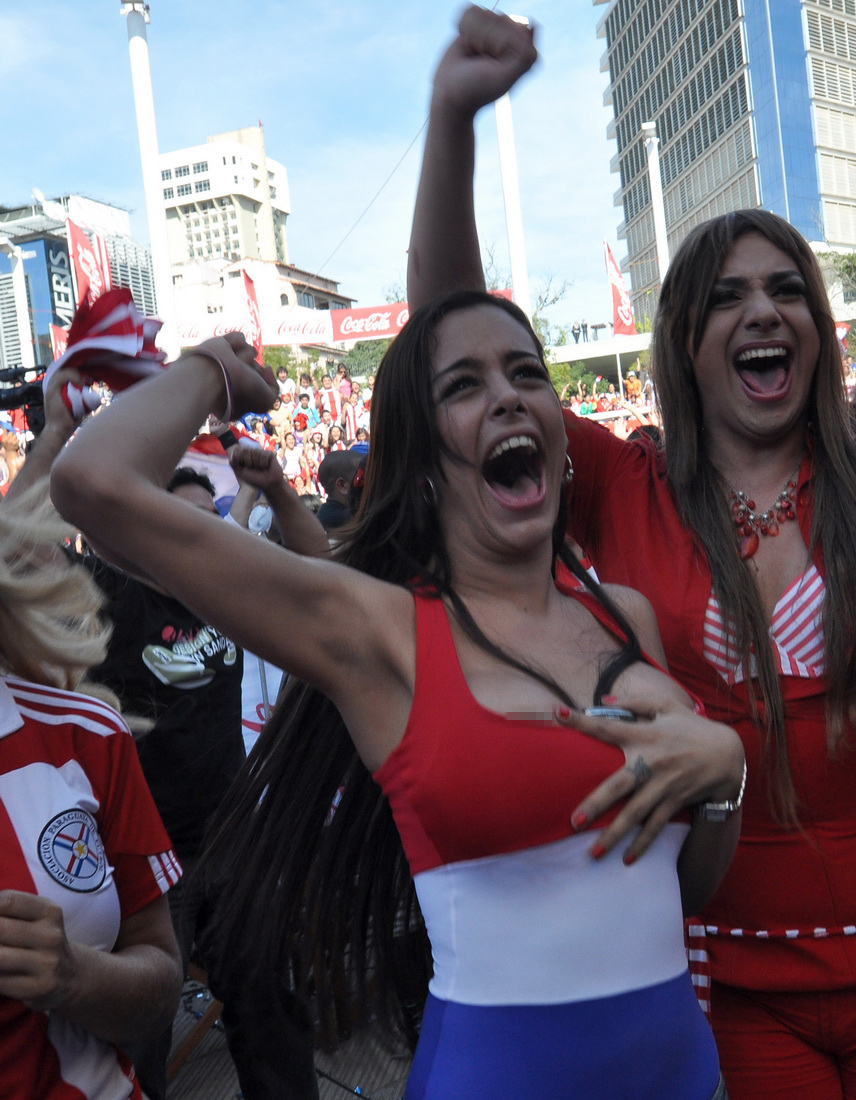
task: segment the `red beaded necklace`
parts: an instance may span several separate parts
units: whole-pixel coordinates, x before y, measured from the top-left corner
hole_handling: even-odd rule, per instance
[[[739,535],[739,555],[742,561],[753,557],[760,544],[760,536],[776,536],[780,533],[778,525],[796,519],[795,501],[799,466],[794,474],[790,476],[771,507],[765,512],[757,514],[755,501],[748,498],[747,494],[730,486],[731,494],[731,508],[733,519]]]

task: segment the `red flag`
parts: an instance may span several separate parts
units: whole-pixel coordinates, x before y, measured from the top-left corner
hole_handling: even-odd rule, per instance
[[[66,352],[52,363],[46,372],[44,386],[48,384],[55,372],[66,366],[74,366],[86,379],[103,381],[117,394],[141,379],[158,374],[164,367],[165,354],[156,347],[154,339],[161,326],[160,321],[143,317],[134,305],[131,291],[126,288],[113,288],[92,304],[87,296],[77,310],[69,331]]]
[[[105,239],[100,234],[92,233],[91,238],[94,252],[99,262],[104,283],[105,290],[112,289],[112,275],[109,257]]]
[[[54,361],[65,353],[67,347],[68,335],[68,329],[50,323],[49,327]]]
[[[620,270],[606,241],[604,242],[606,267],[612,290],[615,335],[637,335],[634,319],[632,305]]]
[[[246,270],[242,271],[247,300],[248,323],[245,332],[249,342],[254,346],[257,360],[260,364],[264,362],[264,347],[262,339],[261,324],[258,304],[253,280],[248,274]]]
[[[108,260],[106,272],[95,248],[87,235],[69,217],[67,221],[70,249],[76,277],[79,305],[88,298],[92,303],[111,286]],[[103,247],[103,254],[106,261],[106,247]],[[101,247],[103,243],[102,238],[97,238]]]

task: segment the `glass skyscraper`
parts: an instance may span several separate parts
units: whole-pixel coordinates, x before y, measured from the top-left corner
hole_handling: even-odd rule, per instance
[[[690,229],[712,216],[742,207],[764,207],[788,219],[809,241],[856,248],[856,0],[592,0],[607,7],[597,25],[608,46],[602,63],[611,78],[605,99],[615,110],[610,132],[619,146],[614,163],[621,180],[615,199],[625,214],[618,233],[626,242],[636,311],[651,314],[659,284],[646,156],[640,124],[656,121],[670,251],[674,250]]]

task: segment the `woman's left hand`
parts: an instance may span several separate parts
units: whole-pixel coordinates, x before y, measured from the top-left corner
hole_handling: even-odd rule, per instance
[[[634,695],[610,696],[610,703],[634,712],[637,721],[592,717],[564,708],[557,708],[556,720],[623,750],[626,764],[606,779],[577,806],[571,817],[572,826],[580,831],[620,801],[627,800],[612,822],[599,834],[591,854],[598,859],[637,826],[641,829],[623,856],[629,864],[643,854],[670,819],[683,808],[701,801],[736,798],[743,777],[744,749],[734,729],[700,716],[688,705],[673,698],[652,692]]]

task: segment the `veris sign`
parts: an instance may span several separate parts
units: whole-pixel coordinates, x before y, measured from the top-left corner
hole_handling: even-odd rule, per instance
[[[47,245],[48,280],[53,318],[53,322],[60,327],[70,326],[75,310],[75,305],[68,248],[64,242],[52,240]]]

